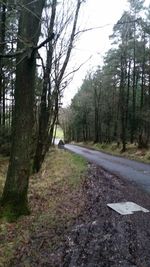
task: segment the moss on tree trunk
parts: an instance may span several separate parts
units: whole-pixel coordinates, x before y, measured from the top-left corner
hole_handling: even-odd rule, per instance
[[[35,55],[30,48],[27,48],[26,44],[18,39],[17,49],[20,50],[25,48],[26,50],[25,54],[18,55],[16,59],[16,75],[15,98],[15,107],[13,116],[12,129],[12,140],[11,153],[7,177],[3,193],[1,202],[2,206],[2,212],[4,216],[8,217],[15,218],[23,214],[29,214],[27,197],[29,177],[30,173],[30,162],[31,142],[33,123],[34,92],[35,81],[36,63]],[[40,19],[45,0],[39,1],[30,5],[30,9],[38,14],[39,18],[29,15],[28,10],[22,9],[20,17],[19,24],[18,36],[22,36],[24,40],[28,40],[28,43],[36,46],[37,44],[40,32]],[[31,0],[24,0],[24,5],[27,5]],[[30,55],[28,50],[28,49],[30,49]]]

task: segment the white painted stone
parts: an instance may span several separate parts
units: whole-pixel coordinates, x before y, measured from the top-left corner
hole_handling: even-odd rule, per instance
[[[111,203],[106,205],[120,214],[123,215],[125,215],[132,214],[137,211],[141,211],[146,213],[150,211],[140,206],[133,202],[121,202],[119,203]]]

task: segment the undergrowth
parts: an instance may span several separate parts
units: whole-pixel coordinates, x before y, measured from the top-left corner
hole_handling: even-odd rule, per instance
[[[53,149],[49,152],[41,170],[38,174],[34,175],[30,178],[29,194],[28,195],[31,213],[30,216],[21,216],[18,221],[10,224],[4,220],[0,219],[0,267],[7,266],[16,266],[15,259],[22,263],[22,266],[26,266],[29,262],[24,255],[28,255],[28,258],[36,258],[40,257],[40,251],[43,246],[43,242],[47,242],[49,250],[49,254],[53,252],[61,241],[63,237],[63,233],[68,226],[72,224],[75,218],[80,215],[84,206],[84,199],[81,190],[83,181],[84,181],[87,164],[85,160],[81,157],[62,150]],[[1,173],[0,186],[0,191],[2,194],[2,189],[4,182],[4,178],[6,170],[1,161],[3,172]],[[36,248],[31,246],[34,237],[36,241],[34,247],[36,243]],[[39,236],[41,237],[39,242]]]

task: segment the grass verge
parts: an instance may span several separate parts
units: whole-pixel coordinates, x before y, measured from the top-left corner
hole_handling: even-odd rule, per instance
[[[69,227],[80,214],[82,212],[84,205],[84,200],[81,190],[83,181],[84,181],[87,165],[86,161],[81,157],[62,150],[53,149],[47,156],[42,168],[41,172],[36,175],[32,176],[30,180],[29,199],[31,214],[30,216],[23,216],[18,221],[11,224],[3,220],[0,221],[0,267],[7,266],[13,266],[17,265],[17,261],[22,263],[22,266],[33,266],[32,261],[38,258],[38,261],[43,260],[43,256],[40,254],[46,243],[48,247],[49,255],[54,252],[62,240],[64,231]],[[4,175],[1,178],[1,182],[0,186],[2,187]]]

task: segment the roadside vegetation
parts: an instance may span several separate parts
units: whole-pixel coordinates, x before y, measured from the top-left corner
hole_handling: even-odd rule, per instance
[[[146,163],[150,163],[150,150],[148,149],[139,149],[135,144],[131,144],[129,142],[126,146],[126,151],[124,152],[122,152],[120,146],[117,146],[119,145],[115,143],[111,143],[109,144],[105,143],[99,144],[101,143],[85,142],[79,142],[78,145],[83,146],[104,152],[114,155],[121,156],[130,159],[140,161]]]
[[[86,147],[98,150],[104,152],[114,155],[121,156],[126,158],[135,160],[146,163],[150,163],[150,149],[140,148],[138,148],[137,144],[133,143],[135,144],[127,143],[126,146],[126,151],[124,152],[122,152],[121,148],[121,144],[115,143],[117,142],[107,143],[93,143],[92,141],[88,141],[86,142],[81,142],[75,143],[77,142],[71,142],[73,143],[82,146],[86,146]],[[56,134],[56,138],[63,139],[64,139],[64,134],[62,129],[59,125],[57,128]]]
[[[0,267],[11,265],[11,266],[15,266],[15,261],[18,260],[26,267],[30,258],[37,260],[41,263],[43,259],[40,252],[46,243],[49,248],[49,254],[53,253],[53,252],[62,241],[64,233],[82,211],[84,205],[84,201],[81,192],[81,186],[84,180],[87,164],[85,160],[79,156],[75,155],[63,150],[53,149],[47,156],[42,168],[40,172],[30,177],[29,199],[31,214],[30,216],[22,216],[17,222],[10,223],[3,219],[0,219]],[[2,193],[8,162],[8,158],[0,158],[0,193]],[[30,247],[32,242],[34,243],[35,240],[35,247]]]
[[[76,144],[81,146],[85,146],[89,148],[97,150],[108,153],[114,155],[121,156],[130,159],[135,160],[146,163],[150,163],[150,149],[140,148],[138,148],[137,144],[133,143],[135,144],[127,143],[126,146],[126,151],[124,152],[122,152],[121,147],[121,145],[115,142],[109,143],[95,143],[91,141],[87,141],[85,142],[81,142],[75,143],[77,142],[73,142],[71,143]],[[56,134],[56,138],[63,139],[64,139],[64,134],[62,129],[59,125],[57,128]]]

